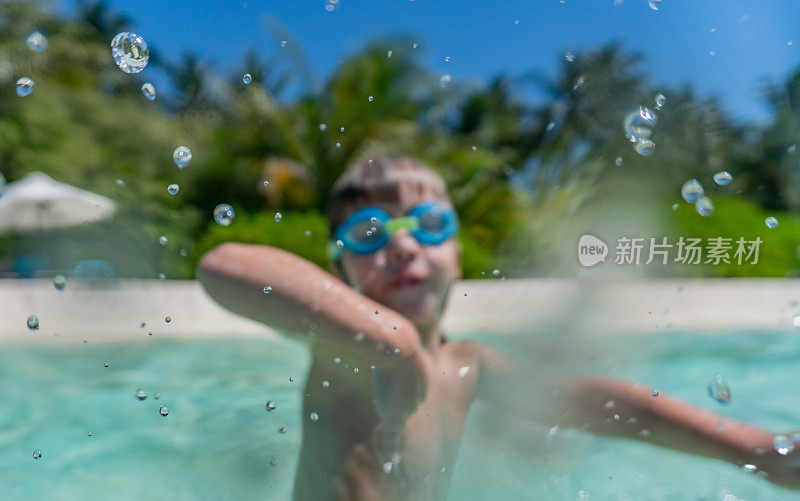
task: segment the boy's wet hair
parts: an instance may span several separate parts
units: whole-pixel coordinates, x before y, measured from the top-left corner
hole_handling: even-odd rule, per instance
[[[432,198],[444,201],[449,201],[445,182],[439,174],[426,164],[409,156],[399,155],[382,155],[358,161],[350,165],[335,183],[331,192],[329,208],[327,215],[329,232],[332,236],[336,228],[354,211],[367,206],[397,203],[410,198]]]

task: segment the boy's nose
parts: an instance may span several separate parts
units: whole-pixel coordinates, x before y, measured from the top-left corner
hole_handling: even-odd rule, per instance
[[[407,229],[401,229],[390,237],[387,247],[389,258],[391,260],[402,262],[411,261],[421,252],[421,245],[411,234]]]

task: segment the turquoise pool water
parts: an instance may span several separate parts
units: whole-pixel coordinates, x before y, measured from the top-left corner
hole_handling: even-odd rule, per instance
[[[221,338],[188,342],[152,339],[136,344],[80,344],[75,346],[6,348],[0,353],[0,483],[3,499],[79,499],[98,498],[129,499],[289,499],[300,440],[300,403],[308,354],[302,345],[286,341]],[[733,466],[637,443],[592,436],[575,430],[562,430],[548,438],[549,428],[502,416],[486,405],[475,404],[448,497],[453,500],[506,499],[570,500],[575,499],[722,499],[727,493],[748,500],[794,499],[795,494],[772,485]],[[795,333],[727,333],[716,337],[667,334],[653,337],[581,342],[581,353],[560,352],[584,372],[637,379],[693,403],[779,431],[800,429],[800,377],[800,340]],[[725,407],[708,398],[706,384],[717,372],[725,375],[732,389],[732,402]],[[476,336],[503,349],[520,342],[521,336],[499,338]],[[266,400],[274,400],[278,407],[270,413],[264,410]],[[143,401],[134,396],[139,387],[149,395]],[[167,418],[158,414],[162,403],[170,409]],[[44,454],[38,461],[31,456],[37,448]],[[280,425],[287,425],[287,433],[278,433]],[[537,343],[526,344],[535,354]]]

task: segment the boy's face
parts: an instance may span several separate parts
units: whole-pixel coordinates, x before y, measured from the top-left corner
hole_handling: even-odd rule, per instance
[[[438,245],[425,245],[419,242],[404,228],[391,235],[387,245],[374,253],[361,255],[346,251],[341,254],[341,265],[349,283],[360,292],[406,316],[421,330],[435,327],[441,314],[448,289],[452,282],[461,277],[460,262],[460,245],[453,237]],[[401,196],[397,203],[371,205],[384,210],[394,218],[405,216],[412,207],[426,200],[436,200],[450,207],[450,200],[443,200],[431,193],[418,193],[413,195]]]

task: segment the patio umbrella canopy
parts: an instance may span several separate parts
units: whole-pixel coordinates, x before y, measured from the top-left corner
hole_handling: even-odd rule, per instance
[[[0,233],[22,232],[67,227],[108,218],[116,211],[116,204],[110,199],[54,180],[46,174],[39,172],[32,172],[21,179],[6,185],[0,193]]]

